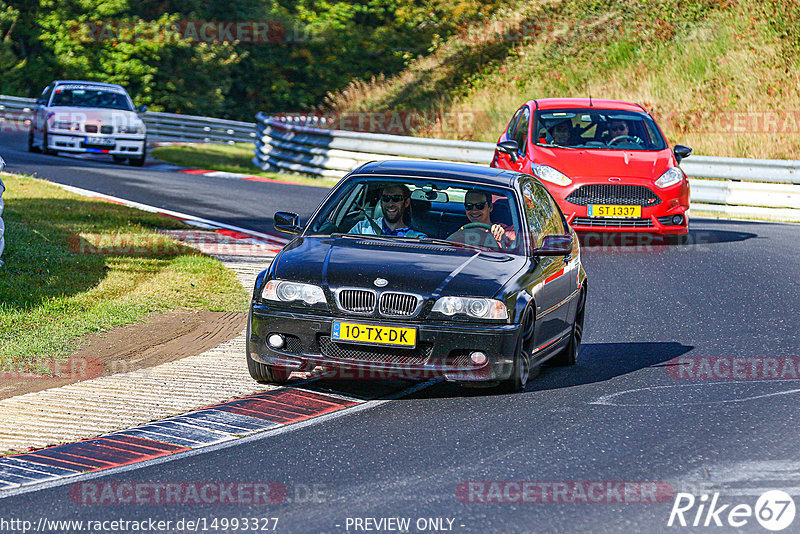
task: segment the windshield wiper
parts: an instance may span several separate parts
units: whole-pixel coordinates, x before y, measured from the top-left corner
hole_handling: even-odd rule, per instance
[[[366,234],[340,233],[332,233],[329,237],[342,238],[366,239],[386,241],[390,241],[397,238],[393,236]]]
[[[483,251],[484,249],[480,247],[473,245],[465,243],[436,238],[426,237],[405,237],[401,239],[413,240],[421,243],[428,244],[438,244],[462,248],[469,248],[475,250]]]
[[[553,143],[536,143],[537,146],[552,148],[556,148],[575,149],[579,147],[566,146]]]

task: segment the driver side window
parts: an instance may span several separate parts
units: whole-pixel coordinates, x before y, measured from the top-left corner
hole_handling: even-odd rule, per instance
[[[529,121],[530,119],[530,110],[526,107],[523,109],[516,127],[513,138],[517,143],[519,147],[519,153],[523,155],[526,153]]]

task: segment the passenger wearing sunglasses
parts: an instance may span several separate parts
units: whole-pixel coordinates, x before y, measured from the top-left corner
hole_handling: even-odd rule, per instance
[[[467,217],[470,222],[467,226],[474,224],[483,224],[490,228],[490,232],[501,248],[510,248],[515,240],[515,232],[511,227],[491,222],[491,213],[494,208],[491,194],[478,190],[469,190],[465,197],[465,209]]]
[[[357,223],[348,233],[364,235],[381,235],[405,237],[426,237],[425,235],[412,229],[409,221],[410,191],[408,187],[403,184],[392,184],[384,187],[381,192],[380,200],[383,216],[376,219],[369,217]]]

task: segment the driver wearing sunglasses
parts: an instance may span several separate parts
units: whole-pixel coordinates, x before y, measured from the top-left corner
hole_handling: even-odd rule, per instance
[[[628,126],[626,122],[622,120],[615,120],[610,123],[609,129],[612,139],[620,136],[629,136],[629,130]]]
[[[511,247],[515,238],[515,231],[510,227],[495,223],[491,224],[491,213],[494,208],[491,194],[477,190],[471,190],[466,193],[464,207],[470,223],[480,223],[485,224],[491,227],[491,234],[501,248],[507,248]]]
[[[409,221],[410,189],[403,184],[393,184],[384,187],[381,192],[380,201],[383,216],[375,219],[367,218],[358,222],[348,233],[364,235],[381,235],[405,237],[426,237],[425,234],[413,230]]]

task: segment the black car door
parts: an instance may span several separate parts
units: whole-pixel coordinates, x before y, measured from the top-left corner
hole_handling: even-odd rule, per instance
[[[570,257],[558,256],[534,256],[536,277],[529,281],[529,290],[534,297],[536,305],[536,349],[544,348],[555,342],[568,332],[568,315],[570,295],[575,290],[575,275]],[[564,227],[563,218],[555,202],[543,186],[531,178],[525,180],[521,183],[526,221],[529,230],[531,242],[531,250],[539,245],[546,235],[564,235],[569,233],[569,229]]]

